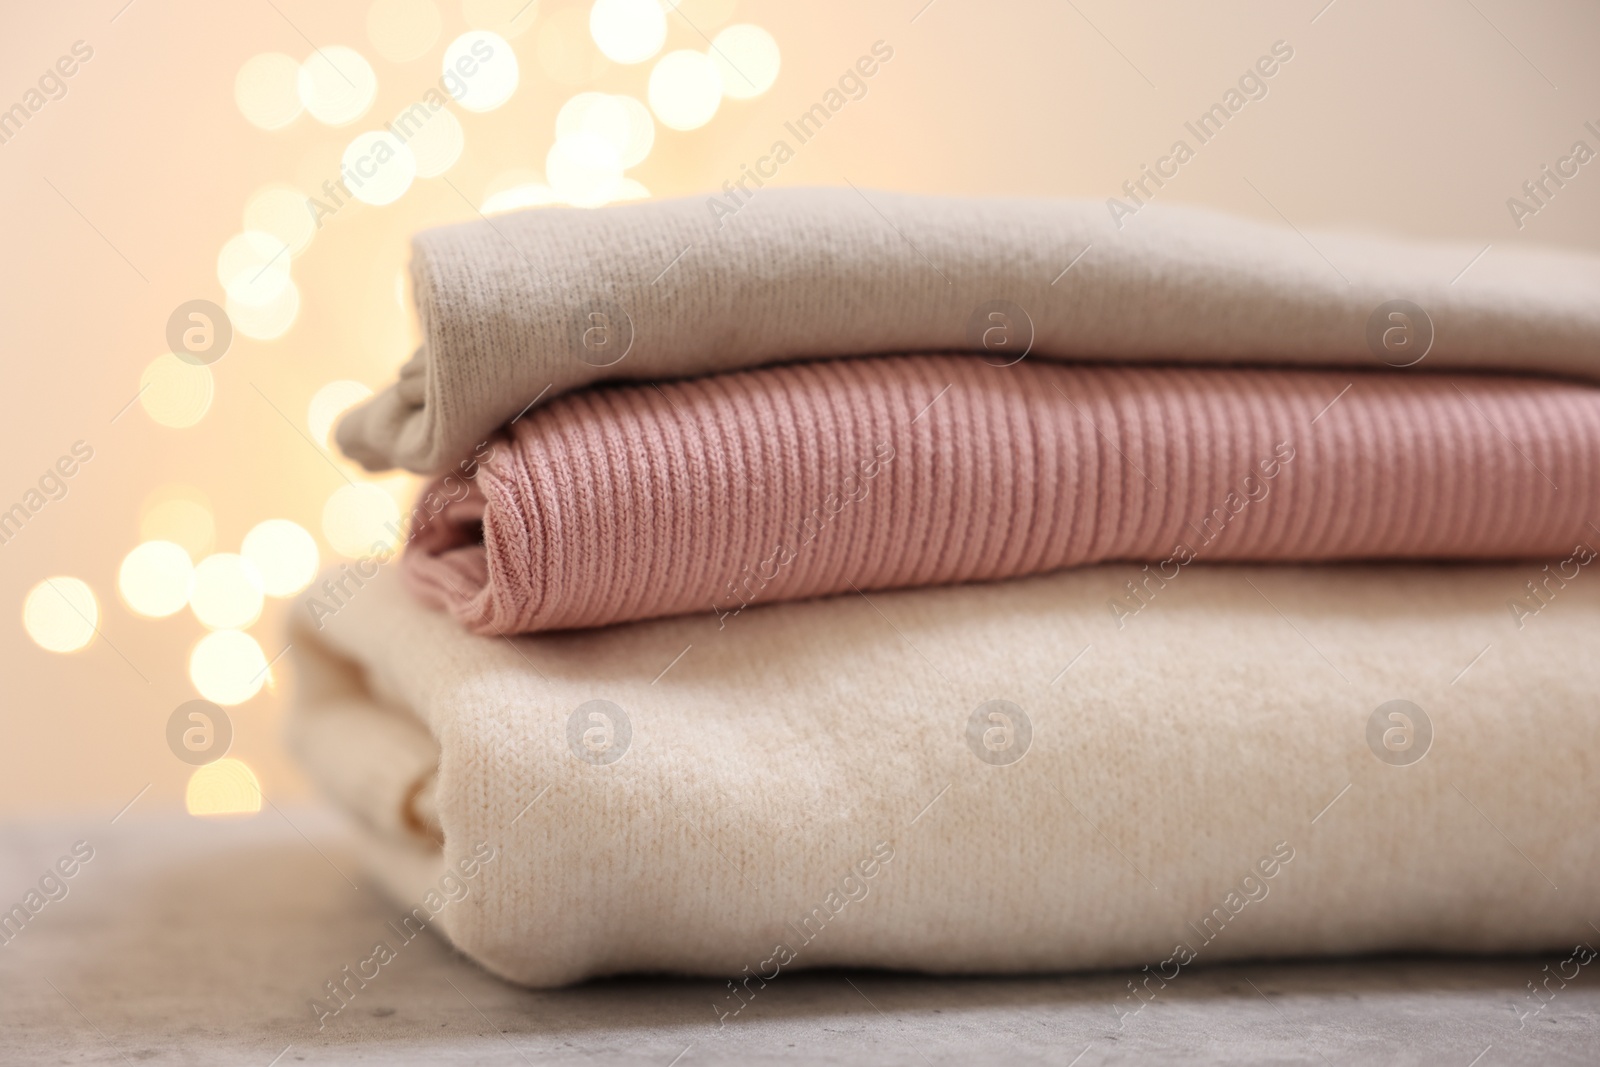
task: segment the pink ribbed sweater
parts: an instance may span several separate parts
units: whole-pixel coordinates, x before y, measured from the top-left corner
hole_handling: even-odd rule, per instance
[[[966,356],[905,356],[795,364],[654,385],[592,388],[565,396],[512,424],[470,482],[454,475],[435,482],[419,503],[403,568],[414,591],[476,632],[493,634],[582,627],[703,610],[728,622],[743,606],[826,594],[1009,577],[1104,561],[1141,561],[1169,579],[1191,560],[1485,559],[1566,555],[1591,536],[1600,466],[1600,388],[1533,378],[1294,370],[1129,368],[1022,363],[1002,369]]]

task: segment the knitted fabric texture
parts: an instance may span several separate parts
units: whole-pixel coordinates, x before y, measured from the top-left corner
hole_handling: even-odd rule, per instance
[[[1600,829],[1585,798],[1600,778],[1600,582],[1584,576],[1555,588],[1532,618],[1508,612],[1537,566],[1245,566],[1189,566],[1122,629],[1105,608],[1138,569],[1100,566],[999,583],[841,597],[752,609],[721,629],[709,615],[504,640],[476,637],[408,596],[384,570],[317,625],[303,602],[292,609],[296,696],[289,727],[312,775],[337,798],[392,772],[373,770],[396,746],[353,743],[352,716],[413,718],[437,744],[436,807],[444,844],[389,830],[401,817],[363,823],[378,876],[404,907],[433,899],[434,925],[499,976],[544,987],[617,972],[681,972],[771,983],[796,966],[873,966],[951,972],[1162,966],[1183,944],[1197,961],[1411,951],[1518,952],[1570,949],[1600,912]],[[493,850],[461,899],[438,903],[442,871]],[[710,999],[724,1013],[739,1005],[719,981]],[[299,671],[307,655],[323,656],[327,670]]]
[[[1498,246],[1479,261],[1477,246],[1413,244],[1293,230],[1153,203],[1118,228],[1102,202],[922,197],[851,189],[770,189],[725,218],[699,198],[588,209],[539,208],[426,232],[415,238],[412,272],[424,343],[394,384],[341,421],[337,439],[347,454],[371,469],[442,470],[527,406],[602,379],[658,380],[803,358],[936,351],[978,351],[995,359],[1034,358],[1377,366],[1423,359],[1420,368],[1508,369],[1594,376],[1600,368],[1600,259]]]
[[[402,565],[414,591],[480,634],[594,626],[686,612],[714,613],[722,622],[753,604],[831,594],[1001,578],[1111,560],[1148,562],[1138,595],[1148,595],[1193,561],[1557,558],[1594,532],[1585,523],[1600,512],[1600,388],[1551,380],[1448,375],[1020,364],[1001,368],[961,355],[817,361],[671,383],[583,390],[526,415],[490,445],[473,481],[453,474],[433,484],[413,514],[418,529]]]

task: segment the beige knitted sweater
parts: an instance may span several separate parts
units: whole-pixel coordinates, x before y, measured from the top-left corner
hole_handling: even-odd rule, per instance
[[[713,1009],[723,1019],[791,967],[850,964],[955,972],[1148,965],[1171,981],[1193,960],[1404,950],[1487,952],[1569,948],[1600,912],[1600,837],[1592,800],[1600,772],[1600,584],[1579,565],[1569,581],[1524,567],[1263,568],[1192,565],[1162,583],[1131,567],[1103,567],[988,585],[832,598],[747,611],[723,624],[706,614],[516,640],[476,637],[407,598],[390,567],[349,594],[319,628],[296,609],[294,743],[319,781],[363,823],[379,872],[399,899],[422,908],[459,948],[502,976],[541,987],[629,970],[725,975],[739,986]],[[443,906],[438,886],[467,887]]]
[[[602,379],[657,380],[800,358],[902,352],[975,351],[990,359],[1044,358],[1378,366],[1420,360],[1419,368],[1500,368],[1596,375],[1600,359],[1600,259],[1498,247],[1417,244],[1298,231],[1154,204],[1116,226],[1101,202],[922,197],[873,191],[765,188],[730,218],[691,198],[593,210],[541,208],[424,232],[415,241],[411,273],[425,341],[394,384],[342,420],[340,447],[370,469],[438,470],[468,455],[492,430],[531,404]]]

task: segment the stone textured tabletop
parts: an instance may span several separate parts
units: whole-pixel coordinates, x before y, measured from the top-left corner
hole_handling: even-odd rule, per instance
[[[1185,972],[1139,1012],[1119,1019],[1131,974],[1122,972],[1019,979],[942,979],[878,972],[801,972],[771,983],[736,1016],[717,1021],[726,989],[720,981],[651,979],[600,982],[561,991],[535,992],[500,983],[430,935],[418,938],[320,1029],[309,999],[344,966],[365,957],[398,908],[366,885],[340,824],[324,812],[267,810],[244,821],[106,819],[0,828],[0,905],[8,911],[63,860],[72,877],[47,880],[37,913],[0,947],[0,1064],[340,1064],[627,1064],[680,1067],[717,1063],[899,1064],[1044,1063],[1093,1067],[1103,1064],[1442,1064],[1481,1067],[1512,1063],[1600,1064],[1600,978],[1587,967],[1540,1001],[1528,989],[1557,969],[1566,953],[1527,959],[1399,959],[1200,967]]]

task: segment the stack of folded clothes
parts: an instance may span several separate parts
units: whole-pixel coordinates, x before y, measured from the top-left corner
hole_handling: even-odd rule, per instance
[[[519,213],[422,234],[412,263],[425,343],[394,386],[344,418],[339,444],[366,467],[430,473],[400,558],[344,567],[296,608],[294,746],[321,786],[360,821],[373,866],[391,892],[496,974],[540,987],[633,970],[729,977],[727,1016],[789,967],[860,964],[957,973],[1151,964],[1164,982],[1194,960],[1410,950],[1517,951],[1570,946],[1600,913],[1600,836],[1587,801],[1600,774],[1600,580],[1586,574],[1600,538],[1600,262],[1578,256],[1407,244],[1298,232],[1153,205],[1117,229],[1100,205],[771,189],[726,218],[696,201]]]

